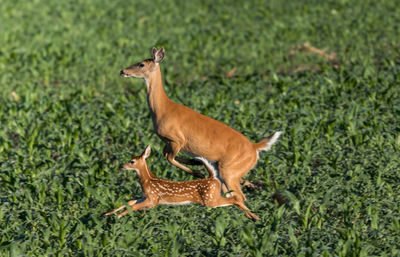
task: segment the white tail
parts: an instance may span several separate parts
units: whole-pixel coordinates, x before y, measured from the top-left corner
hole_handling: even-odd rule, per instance
[[[217,178],[218,175],[217,172],[214,167],[210,164],[208,160],[202,157],[196,157],[196,159],[200,160],[204,165],[209,173],[209,177],[216,178]]]
[[[246,199],[240,188],[239,180],[256,164],[258,157],[258,152],[262,150],[268,150],[277,140],[281,133],[277,131],[274,135],[263,140],[258,143],[252,143],[243,135],[237,131],[222,123],[199,113],[187,107],[174,102],[169,99],[165,93],[162,83],[162,77],[159,63],[163,60],[165,53],[163,48],[157,49],[153,48],[151,53],[152,59],[144,60],[125,69],[121,70],[120,75],[126,77],[133,77],[144,78],[146,83],[148,104],[152,118],[155,132],[166,144],[164,148],[164,155],[170,163],[191,174],[198,177],[204,177],[202,174],[184,165],[199,165],[203,164],[199,160],[176,157],[180,151],[196,156],[201,156],[208,160],[217,162],[220,176],[237,199],[241,201]],[[228,189],[224,188],[225,193]]]
[[[270,149],[277,141],[280,136],[283,132],[279,131],[277,132],[276,132],[267,138],[256,144],[256,147],[257,151],[266,151],[270,150]],[[259,147],[261,148],[257,148],[257,144]]]
[[[198,203],[208,207],[217,207],[231,205],[235,205],[245,211],[245,215],[250,219],[259,220],[259,217],[253,213],[245,206],[244,202],[239,201],[234,198],[223,198],[220,193],[221,189],[221,183],[216,177],[216,172],[210,164],[203,158],[199,159],[203,162],[211,177],[192,181],[176,182],[158,178],[151,172],[146,163],[146,159],[150,154],[150,147],[148,146],[141,156],[134,157],[131,161],[122,167],[126,170],[136,170],[139,176],[141,185],[145,195],[142,199],[129,201],[128,204],[133,211],[153,207],[160,204],[176,205],[192,203]],[[115,213],[127,207],[124,205],[105,214],[107,216]],[[120,214],[116,217],[120,218],[128,213],[128,209]]]

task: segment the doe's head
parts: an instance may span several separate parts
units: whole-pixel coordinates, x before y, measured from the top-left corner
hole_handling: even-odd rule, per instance
[[[151,151],[151,147],[149,146],[147,146],[143,153],[139,156],[134,157],[127,163],[123,165],[123,170],[135,170],[140,173],[140,169],[146,166],[146,160],[150,155]]]
[[[143,78],[145,79],[149,77],[151,73],[158,70],[159,68],[159,63],[163,60],[165,55],[165,51],[163,47],[157,50],[154,46],[151,52],[152,59],[147,59],[132,65],[120,71],[120,75],[124,77],[132,77]]]

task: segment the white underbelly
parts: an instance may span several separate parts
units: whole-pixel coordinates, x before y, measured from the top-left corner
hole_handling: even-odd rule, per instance
[[[183,201],[181,202],[162,202],[159,204],[166,205],[185,205],[193,203],[192,201]]]

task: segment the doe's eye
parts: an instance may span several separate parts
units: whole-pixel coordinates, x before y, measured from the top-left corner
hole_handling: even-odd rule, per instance
[[[143,63],[139,63],[138,66],[139,67],[141,68],[145,66],[144,65]]]
[[[128,163],[133,164],[136,162],[133,160],[132,160]]]

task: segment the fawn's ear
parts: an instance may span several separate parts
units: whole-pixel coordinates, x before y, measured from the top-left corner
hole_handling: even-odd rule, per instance
[[[152,57],[155,63],[159,63],[163,60],[165,55],[165,51],[164,48],[159,48],[161,49],[157,50],[154,48],[152,50]]]
[[[149,147],[148,145],[142,155],[142,158],[147,159],[150,155],[151,151],[151,147],[149,144]]]

